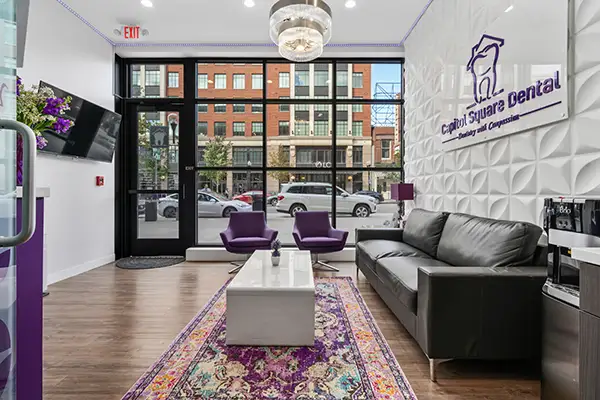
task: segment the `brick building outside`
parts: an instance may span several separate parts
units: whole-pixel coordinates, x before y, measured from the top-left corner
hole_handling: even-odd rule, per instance
[[[248,99],[263,99],[263,64],[224,64],[198,64],[198,98],[217,99],[241,99],[239,104],[197,104],[198,166],[206,165],[203,155],[207,142],[216,136],[222,136],[232,144],[231,165],[235,167],[262,167],[262,135],[267,134],[267,159],[270,167],[330,167],[332,159],[332,134],[337,133],[337,154],[338,168],[376,166],[393,158],[395,143],[394,127],[371,127],[371,105],[337,105],[337,127],[332,127],[332,105],[305,104],[287,105],[268,105],[266,127],[263,121],[262,104],[243,104]],[[334,87],[339,98],[371,99],[371,64],[337,64],[337,86],[332,84],[332,64],[268,64],[267,69],[267,99],[332,99]],[[146,97],[183,97],[183,66],[179,65],[141,66],[134,68],[133,82],[134,94]],[[236,193],[247,190],[263,188],[262,172],[227,172],[227,178],[213,189],[222,192]],[[338,169],[337,185],[351,192],[371,186],[368,172],[342,172]],[[290,181],[330,182],[330,171],[290,174]],[[267,192],[278,192],[282,183],[268,175]],[[290,163],[275,165],[271,161],[282,162],[275,154],[283,152]],[[200,173],[199,187],[209,184]],[[176,118],[161,112],[161,119]],[[164,120],[159,124],[169,124],[171,120]]]

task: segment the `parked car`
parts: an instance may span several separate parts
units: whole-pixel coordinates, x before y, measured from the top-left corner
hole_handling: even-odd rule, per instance
[[[297,212],[308,211],[326,211],[331,212],[332,189],[332,184],[322,183],[292,183],[283,186],[282,191],[278,196],[278,202],[276,206],[277,211],[295,216]],[[376,201],[373,197],[362,195],[351,194],[336,186],[337,197],[336,198],[336,211],[340,214],[350,214],[356,217],[367,217],[376,212],[377,208]]]
[[[255,200],[262,199],[263,195],[263,192],[258,190],[254,190],[252,191],[248,191],[241,194],[233,197],[233,200],[238,200],[244,202],[248,204],[252,204]]]
[[[270,193],[267,199],[267,204],[271,205],[272,206],[276,206],[276,205],[278,201],[278,194],[276,193]]]
[[[369,196],[374,198],[379,202],[383,202],[384,200],[384,198],[382,194],[378,192],[374,191],[366,190],[362,190],[355,193],[353,194],[358,195],[364,195]]]
[[[198,217],[221,217],[228,218],[232,212],[245,212],[252,211],[252,206],[239,200],[229,200],[216,193],[198,192]],[[158,200],[158,211],[160,215],[166,218],[173,218],[177,217],[179,194],[173,194]]]

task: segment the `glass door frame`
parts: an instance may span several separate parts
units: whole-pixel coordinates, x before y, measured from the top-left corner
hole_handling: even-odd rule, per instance
[[[127,115],[136,117],[128,120],[127,134],[129,167],[127,174],[127,195],[128,201],[126,206],[128,218],[125,228],[124,234],[129,237],[129,254],[134,256],[183,255],[187,248],[194,246],[196,231],[195,224],[181,223],[196,218],[197,199],[193,196],[195,189],[194,170],[185,167],[191,163],[186,158],[186,154],[180,150],[186,148],[191,140],[195,140],[195,131],[190,132],[183,122],[189,119],[185,110],[181,104],[147,104],[147,102],[127,104]],[[145,190],[138,187],[139,166],[138,127],[138,113],[145,112],[177,112],[179,116],[178,171],[178,189],[157,189]],[[139,238],[138,194],[178,194],[178,238]]]

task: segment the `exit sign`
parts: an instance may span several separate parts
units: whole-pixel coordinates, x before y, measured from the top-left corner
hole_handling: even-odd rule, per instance
[[[123,29],[123,37],[126,39],[140,39],[140,33],[141,31],[140,26],[124,26]]]

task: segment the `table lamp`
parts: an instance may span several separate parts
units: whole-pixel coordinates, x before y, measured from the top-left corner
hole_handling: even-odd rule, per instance
[[[395,184],[391,184],[391,199],[398,201],[399,215],[401,219],[404,218],[404,200],[414,200],[414,185],[411,183],[397,183]]]

